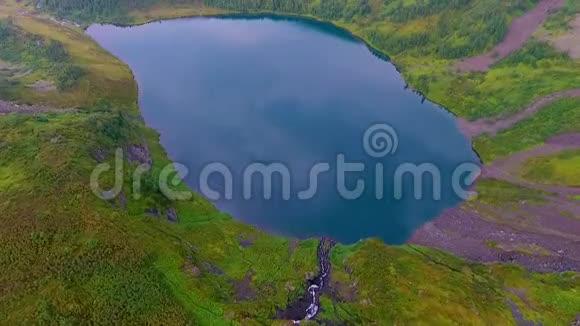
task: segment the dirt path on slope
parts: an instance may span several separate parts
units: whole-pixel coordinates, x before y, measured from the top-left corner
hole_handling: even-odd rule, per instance
[[[513,184],[519,185],[527,188],[539,190],[565,197],[580,195],[580,187],[573,187],[554,185],[537,184],[521,180],[517,176],[517,171],[528,159],[536,157],[552,155],[565,150],[576,149],[580,148],[580,133],[565,133],[550,138],[543,144],[528,150],[516,153],[508,157],[496,159],[482,169],[482,177],[504,180]]]
[[[40,113],[44,113],[53,112],[62,113],[77,112],[77,109],[67,108],[57,108],[39,104],[27,105],[29,104],[21,104],[0,100],[0,114],[17,113],[31,114]]]
[[[580,188],[534,184],[520,180],[513,174],[528,158],[552,154],[569,149],[580,148],[580,133],[565,133],[550,138],[542,145],[492,162],[483,168],[482,177],[499,179],[522,186],[547,192],[542,202],[524,200],[500,206],[494,206],[476,201],[468,201],[459,206],[446,210],[435,219],[425,224],[414,233],[409,242],[443,249],[472,260],[484,262],[503,262],[520,264],[532,270],[542,272],[557,272],[569,270],[580,271],[580,201],[567,196],[580,194]]]
[[[521,16],[513,19],[504,40],[487,53],[474,57],[463,60],[457,64],[457,68],[461,71],[487,71],[491,65],[500,60],[519,48],[530,38],[533,33],[543,22],[550,12],[563,6],[565,0],[540,0],[534,8]]]
[[[465,136],[471,139],[485,133],[493,135],[502,130],[508,129],[518,122],[530,116],[542,108],[558,99],[566,97],[580,97],[580,88],[551,93],[536,100],[525,109],[505,118],[485,118],[473,121],[469,121],[462,118],[457,118],[457,123],[460,129]]]

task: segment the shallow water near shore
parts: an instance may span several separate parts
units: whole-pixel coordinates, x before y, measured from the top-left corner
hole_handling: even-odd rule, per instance
[[[226,199],[224,178],[218,173],[209,174],[208,186],[221,196],[215,205],[238,219],[275,233],[299,237],[327,235],[345,243],[351,243],[365,237],[379,237],[391,244],[403,243],[416,228],[462,200],[452,191],[452,173],[461,163],[478,161],[469,141],[459,132],[453,115],[410,90],[393,65],[373,54],[366,45],[342,30],[307,20],[268,17],[242,18],[213,18],[167,20],[134,27],[92,25],[86,30],[98,43],[130,66],[139,85],[139,104],[146,123],[160,133],[162,143],[172,160],[186,166],[189,172],[184,181],[193,188],[207,195],[201,175],[205,167],[226,167],[232,174],[232,199]],[[396,169],[405,163],[430,163],[437,167],[441,176],[441,200],[432,199],[434,179],[428,176],[422,179],[423,199],[414,199],[414,180],[409,174],[402,178],[402,199],[395,199]],[[344,185],[349,190],[356,189],[357,182],[365,184],[362,194],[357,200],[341,195],[340,154],[347,161],[364,165],[364,171],[346,173]],[[264,190],[268,190],[259,175],[248,173],[248,167],[256,167],[255,163],[268,164],[275,163],[279,173],[274,173],[270,199],[265,199]],[[379,153],[385,139],[377,138],[376,148],[364,146],[366,136],[388,125],[387,137],[393,145],[388,153]],[[312,172],[317,163],[328,163],[329,171],[318,174]],[[301,191],[312,188],[314,178],[318,188],[307,200]],[[384,183],[382,198],[377,197],[378,179]],[[378,163],[383,166],[382,179],[377,168]]]

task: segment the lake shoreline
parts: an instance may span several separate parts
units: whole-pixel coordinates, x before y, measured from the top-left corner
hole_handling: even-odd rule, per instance
[[[435,217],[444,209],[461,201],[460,197],[451,191],[451,174],[456,167],[466,162],[477,164],[481,162],[472,145],[456,126],[456,117],[409,87],[395,65],[369,50],[367,44],[331,24],[321,24],[312,20],[246,16],[229,16],[233,18],[168,20],[129,28],[108,24],[92,24],[85,32],[100,44],[128,64],[139,78],[139,105],[145,121],[161,135],[161,141],[172,160],[186,165],[190,171],[201,171],[203,162],[220,162],[237,171],[257,159],[286,163],[292,190],[305,187],[302,180],[310,173],[304,170],[318,162],[327,162],[331,173],[338,172],[337,153],[346,154],[347,161],[358,161],[369,166],[360,177],[373,184],[354,201],[340,195],[329,176],[324,176],[324,190],[310,201],[306,211],[285,208],[295,207],[299,198],[293,193],[283,200],[242,199],[239,188],[228,202],[219,196],[213,203],[240,220],[267,229],[275,229],[278,224],[287,226],[278,229],[278,233],[288,233],[301,238],[310,235],[330,235],[345,243],[353,243],[369,237],[381,236],[388,244],[403,244],[412,230],[396,231]],[[405,162],[429,162],[438,169],[439,178],[433,196],[412,199],[410,195],[396,197],[394,185],[397,167]],[[371,189],[377,181],[373,168],[380,158],[386,165],[385,200],[375,199]],[[375,157],[370,137],[373,133],[402,144],[399,152],[396,147]],[[340,231],[348,224],[343,217],[347,212],[368,216],[367,222],[358,224],[353,232]],[[184,180],[192,188],[204,194],[195,175]],[[309,216],[314,223],[297,223],[300,227],[288,225],[290,220],[301,221]],[[218,139],[230,139],[234,133],[238,144],[230,149],[231,140],[219,143]],[[340,220],[341,227],[330,227],[322,221]],[[177,84],[175,77],[185,70],[198,72],[194,75],[181,75]],[[187,139],[205,139],[203,143],[180,144]],[[405,193],[411,189],[408,179],[401,179]],[[149,41],[143,43],[140,35],[150,35]],[[169,40],[166,33],[170,33],[180,41]],[[319,216],[310,216],[310,211],[319,211]],[[158,60],[154,69],[150,64],[152,59]],[[279,148],[293,148],[292,154]],[[237,188],[242,180],[232,180]],[[422,206],[421,211],[416,213],[415,206]],[[379,216],[397,216],[389,220]],[[271,139],[254,134],[258,131]],[[252,206],[264,208],[247,211]],[[214,96],[216,89],[220,89],[219,97]],[[150,53],[152,57],[148,59],[142,53]],[[189,120],[188,128],[180,125]],[[394,222],[409,218],[407,223]],[[158,107],[164,107],[162,116],[159,112]],[[239,36],[240,30],[249,37]],[[382,129],[386,123],[391,130]]]
[[[404,81],[404,78],[396,64],[390,60],[390,57],[383,52],[377,49],[369,42],[337,23],[318,19],[314,17],[296,15],[292,15],[265,13],[248,14],[242,13],[225,13],[223,14],[195,15],[187,15],[175,17],[154,19],[138,24],[111,24],[120,27],[132,27],[145,25],[154,22],[160,22],[178,19],[203,18],[231,18],[233,19],[240,18],[261,19],[274,17],[283,20],[294,20],[318,23],[336,28],[363,43],[375,56],[392,64],[400,75]],[[460,127],[470,123],[477,123],[477,121],[473,122],[463,119],[458,116],[452,111],[437,103],[430,100],[422,93],[408,86],[410,91],[420,96],[425,100],[429,100],[440,108],[454,116],[463,134],[470,139],[470,133],[465,131],[466,130]],[[460,203],[455,207],[449,209],[433,219],[433,222],[448,215],[449,211],[453,212],[462,209],[460,208],[464,205]],[[472,149],[479,159],[480,163],[484,163],[480,155],[472,144]],[[412,238],[408,238],[410,243],[421,243],[415,242]],[[432,244],[436,247],[441,247],[436,244]],[[367,238],[361,238],[361,242]],[[502,261],[498,257],[496,261]],[[466,256],[459,253],[460,256]],[[474,260],[479,262],[479,259]]]

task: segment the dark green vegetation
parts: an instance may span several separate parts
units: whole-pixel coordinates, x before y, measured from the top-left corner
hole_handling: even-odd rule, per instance
[[[10,91],[14,98],[85,107],[80,113],[0,116],[0,260],[0,323],[5,324],[199,324],[210,325],[229,324],[230,319],[242,324],[269,324],[276,308],[301,293],[306,272],[316,272],[316,240],[298,242],[261,233],[224,216],[200,199],[178,205],[180,223],[174,224],[143,214],[144,209],[159,205],[153,188],[140,200],[131,199],[129,179],[124,186],[128,208],[118,202],[108,203],[97,199],[88,188],[89,173],[97,163],[90,155],[95,148],[103,151],[111,164],[115,147],[133,143],[148,143],[156,167],[168,162],[155,136],[137,117],[135,85],[127,68],[76,31],[37,17],[17,17],[16,24],[29,33],[62,43],[72,62],[86,71],[75,87],[50,97]],[[525,319],[549,325],[567,325],[580,308],[580,279],[573,273],[533,274],[516,266],[472,264],[437,250],[412,246],[390,247],[371,239],[350,247],[337,246],[332,253],[333,271],[331,291],[322,297],[323,309],[319,318],[358,323],[393,324],[455,324],[516,324],[504,299],[509,297],[521,310]],[[459,22],[466,11],[488,6],[489,1],[447,2],[458,8],[437,5],[434,12],[417,9],[407,16],[428,15],[414,20],[384,18],[385,8],[398,2],[351,2],[359,13],[348,20],[342,8],[337,22],[363,37],[369,31],[405,38],[426,33],[429,37],[426,53],[411,44],[393,58],[410,82],[457,113],[471,118],[515,111],[537,96],[578,85],[578,62],[534,49],[518,66],[496,66],[489,73],[455,74],[451,62],[438,55],[437,22],[444,13]],[[479,137],[475,146],[488,159],[538,144],[554,133],[577,128],[578,101],[564,99],[495,137]],[[160,2],[51,0],[44,2],[44,7],[67,17],[84,17],[85,21],[96,19],[146,20],[145,15],[128,13],[135,6]],[[512,197],[523,190],[492,182],[483,185],[490,202],[498,199],[492,189],[500,187]],[[528,8],[531,2],[501,1],[506,20],[519,12],[518,3]],[[7,0],[7,7],[0,7],[1,16],[18,16],[19,5]],[[468,41],[456,35],[449,42],[457,47]],[[182,11],[170,8],[162,17],[178,16]],[[255,10],[288,10],[281,7],[260,7]],[[405,6],[418,6],[419,1],[404,1]],[[483,21],[469,28],[486,28]],[[287,4],[291,1],[276,1],[267,3]],[[249,274],[248,288],[242,281]]]
[[[567,54],[560,52],[555,49],[548,43],[544,41],[539,41],[535,39],[531,39],[524,47],[503,59],[496,64],[497,67],[509,67],[520,64],[524,64],[533,68],[538,68],[540,63],[545,60],[552,60],[556,62],[565,62],[569,61]]]
[[[66,16],[67,18],[84,21],[98,19],[115,19],[121,22],[131,9],[141,8],[154,3],[158,1],[144,0],[84,0],[80,1],[76,0],[40,0],[40,7],[51,11],[61,16]]]
[[[447,1],[442,0],[414,1],[389,0],[385,1],[367,0],[280,0],[276,1],[242,0],[237,1],[221,0],[205,0],[204,5],[237,12],[249,13],[256,12],[273,12],[300,15],[308,15],[327,20],[366,25],[363,35],[379,48],[384,49],[391,55],[410,50],[419,51],[420,55],[434,54],[442,58],[459,58],[479,53],[502,39],[507,30],[510,17],[525,11],[535,4],[536,0],[484,1],[461,0]],[[98,19],[117,21],[126,20],[128,12],[133,9],[144,8],[157,4],[180,5],[185,1],[127,0],[89,0],[85,1],[63,0],[43,0],[43,6],[56,14],[83,21]],[[435,31],[419,30],[403,35],[399,35],[383,28],[390,28],[383,23],[402,24],[424,17],[437,18]]]
[[[488,1],[476,3],[468,0],[444,1],[437,0],[425,1],[352,1],[336,0],[314,1],[281,1],[277,2],[206,0],[207,5],[235,11],[248,12],[264,11],[271,12],[283,12],[301,15],[311,15],[327,20],[351,22],[356,24],[367,25],[363,35],[374,45],[392,55],[407,51],[417,52],[422,55],[435,55],[442,58],[458,58],[478,53],[499,41],[507,31],[509,15],[528,9],[534,1]],[[437,17],[435,31],[422,30],[410,31],[401,36],[389,30],[385,29],[384,21],[394,24],[404,24],[424,17]],[[459,11],[463,12],[461,17],[451,14]],[[431,42],[437,38],[437,43]]]

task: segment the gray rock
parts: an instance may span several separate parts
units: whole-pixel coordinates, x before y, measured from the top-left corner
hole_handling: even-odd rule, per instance
[[[575,320],[571,322],[570,326],[580,326],[580,314],[579,312],[576,316]]]
[[[145,164],[152,165],[152,161],[151,154],[149,149],[146,145],[138,144],[133,144],[126,147],[127,159],[131,162],[137,162],[141,164]]]
[[[50,142],[53,144],[59,143],[65,138],[61,135],[59,134],[55,136],[50,139]]]
[[[126,208],[127,204],[127,200],[125,194],[122,192],[121,192],[118,197],[119,205],[120,203],[121,207]]]
[[[177,211],[176,209],[172,207],[167,210],[165,214],[167,220],[171,222],[176,223],[178,222],[178,218]]]
[[[96,148],[92,150],[91,150],[90,154],[92,158],[96,161],[100,163],[104,162],[106,159],[106,152],[104,149],[100,148]]]
[[[223,271],[212,263],[210,262],[204,262],[203,265],[206,270],[215,275],[223,275],[224,273]]]
[[[201,273],[201,271],[197,266],[192,263],[187,263],[189,264],[184,265],[182,269],[185,273],[186,272],[194,277],[198,277]]]
[[[254,239],[240,236],[238,236],[238,241],[241,247],[246,248],[253,244],[254,243]]]
[[[159,218],[159,212],[157,208],[156,207],[152,207],[145,210],[145,213],[150,215],[156,218]]]

